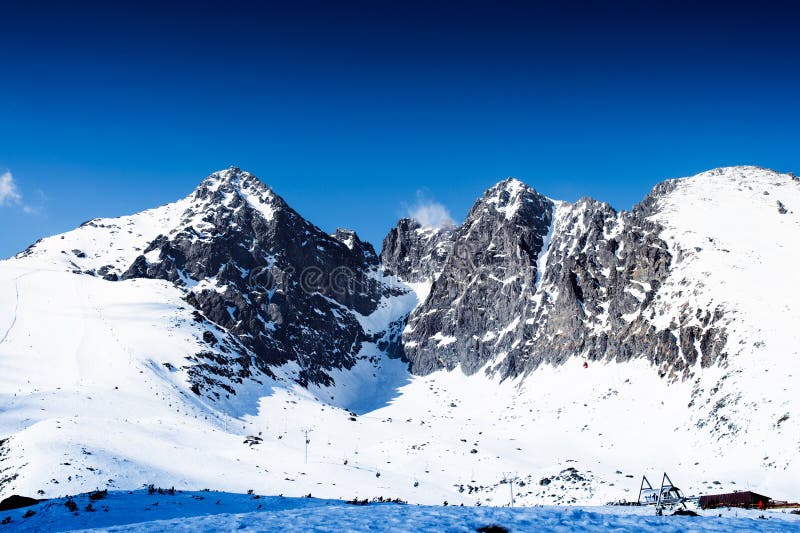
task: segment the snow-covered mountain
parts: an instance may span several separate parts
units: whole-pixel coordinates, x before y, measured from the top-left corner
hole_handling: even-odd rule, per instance
[[[479,198],[460,227],[428,228],[405,218],[386,236],[380,256],[349,229],[329,235],[301,217],[257,178],[236,168],[213,173],[186,199],[125,218],[92,220],[73,231],[45,239],[0,265],[0,498],[13,493],[63,495],[98,488],[135,488],[145,484],[346,498],[383,495],[417,502],[506,504],[510,476],[519,503],[595,503],[636,496],[639,475],[665,470],[688,492],[749,488],[782,499],[800,493],[800,421],[795,389],[800,371],[796,269],[800,231],[800,182],[792,176],[754,167],[730,167],[660,184],[629,213],[587,198],[571,203],[550,200],[515,178],[499,182]]]

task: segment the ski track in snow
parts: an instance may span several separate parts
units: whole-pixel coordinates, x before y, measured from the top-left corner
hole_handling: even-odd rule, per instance
[[[13,329],[15,325],[17,320],[17,316],[19,308],[19,279],[27,275],[28,274],[24,274],[14,279],[15,295],[15,305],[12,320],[5,333],[0,341],[0,344],[4,343]]]

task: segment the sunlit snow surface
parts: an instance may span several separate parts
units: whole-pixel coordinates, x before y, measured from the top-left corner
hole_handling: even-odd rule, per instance
[[[729,357],[725,367],[695,368],[692,380],[668,382],[645,360],[591,363],[585,370],[578,357],[557,368],[542,367],[523,379],[500,381],[480,373],[467,378],[460,370],[410,377],[401,361],[389,359],[368,343],[355,370],[334,374],[335,387],[303,389],[293,383],[291,366],[276,369],[276,380],[261,376],[237,386],[237,392],[213,403],[190,392],[186,374],[187,357],[201,350],[202,326],[195,322],[182,290],[163,281],[139,279],[114,283],[72,272],[111,264],[124,268],[155,235],[169,232],[190,199],[131,217],[103,222],[45,240],[30,256],[0,263],[0,499],[14,493],[51,498],[102,488],[131,490],[150,483],[191,490],[206,489],[340,499],[386,497],[426,504],[505,505],[509,499],[508,476],[516,477],[515,500],[518,505],[592,504],[636,497],[643,472],[656,484],[665,469],[687,495],[751,489],[778,499],[800,499],[800,407],[797,392],[800,373],[800,287],[795,267],[800,263],[800,185],[789,176],[747,168],[712,172],[682,182],[664,198],[658,220],[666,227],[664,237],[679,262],[658,294],[660,319],[666,326],[686,302],[726,311]],[[331,504],[330,513],[381,520],[380,513],[415,513],[420,521],[467,511],[415,508],[354,508]],[[361,318],[363,325],[374,332],[423,298],[428,287],[418,286],[415,293],[383,304],[375,316]],[[604,520],[602,510],[532,510],[545,520]],[[713,408],[738,430],[735,434],[715,433],[701,424]],[[519,513],[522,521],[526,512],[477,509],[473,513]],[[262,438],[258,445],[244,442],[248,435]],[[782,215],[775,206],[778,200],[789,211]],[[301,512],[287,509],[282,520]]]
[[[212,492],[177,492],[173,495],[153,493],[141,490],[133,492],[111,492],[103,499],[92,501],[85,495],[73,497],[76,511],[67,510],[65,499],[51,500],[29,508],[0,513],[0,517],[11,517],[4,530],[67,531],[72,530],[123,531],[318,531],[420,531],[475,532],[478,528],[492,525],[501,526],[511,531],[592,532],[620,531],[697,532],[800,531],[800,516],[775,511],[733,510],[700,511],[701,516],[656,516],[650,507],[543,507],[525,508],[434,506],[387,504],[352,505],[340,501],[309,498],[288,498]],[[28,511],[36,513],[26,519],[22,516]]]

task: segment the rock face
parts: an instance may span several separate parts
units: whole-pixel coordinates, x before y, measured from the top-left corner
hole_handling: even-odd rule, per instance
[[[590,361],[601,359],[624,361],[637,357],[649,358],[662,375],[683,379],[697,360],[705,367],[724,357],[725,330],[714,326],[722,317],[720,310],[684,308],[683,312],[694,319],[660,328],[652,322],[659,310],[658,289],[669,273],[673,259],[666,244],[659,236],[661,228],[649,220],[660,195],[668,193],[672,185],[665,181],[630,212],[617,212],[608,205],[585,197],[574,204],[550,201],[519,181],[510,179],[493,186],[474,205],[463,224],[454,231],[452,248],[437,278],[433,279],[430,295],[409,317],[401,341],[413,373],[426,374],[439,369],[460,368],[471,374],[484,367],[507,378],[526,374],[544,363],[557,365],[576,355]],[[428,253],[426,246],[408,253],[412,264]],[[414,267],[415,281],[425,269]],[[386,239],[396,241],[397,228]],[[392,256],[394,265],[403,263]]]
[[[405,351],[415,373],[427,373],[442,368],[452,369],[459,365],[468,373],[474,372],[505,348],[505,334],[498,333],[519,317],[535,287],[538,269],[537,261],[548,235],[554,207],[552,202],[518,180],[509,179],[494,186],[472,207],[463,225],[454,231],[451,251],[444,262],[440,276],[434,281],[428,298],[410,317],[402,338]]]
[[[385,273],[389,275],[395,275],[408,282],[419,282],[435,279],[440,274],[453,247],[454,227],[438,228],[423,227],[418,221],[404,217],[389,233],[383,242],[381,260]]]
[[[368,337],[356,317],[374,312],[382,296],[390,295],[394,289],[381,283],[377,277],[378,259],[371,245],[362,242],[353,231],[339,229],[332,237],[305,220],[270,189],[249,173],[232,168],[207,177],[189,198],[190,207],[183,213],[181,224],[166,235],[160,235],[151,242],[122,275],[122,279],[142,277],[168,280],[187,289],[187,301],[201,312],[203,317],[229,332],[255,354],[255,365],[268,374],[271,367],[292,363],[299,367],[298,380],[301,384],[329,384],[327,370],[352,368],[362,344]]]

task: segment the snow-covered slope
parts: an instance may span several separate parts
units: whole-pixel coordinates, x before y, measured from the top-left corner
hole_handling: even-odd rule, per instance
[[[705,366],[699,357],[681,373],[663,373],[660,360],[644,356],[627,359],[589,358],[586,369],[582,352],[509,377],[484,372],[504,359],[501,353],[468,376],[459,367],[414,376],[392,350],[409,312],[430,301],[431,280],[409,284],[386,274],[365,255],[362,274],[382,288],[362,298],[319,295],[302,312],[331,314],[309,324],[308,336],[321,335],[337,315],[362,337],[346,359],[319,352],[312,361],[276,358],[277,364],[262,364],[238,319],[253,288],[214,272],[204,279],[188,262],[162,276],[157,268],[186,242],[207,242],[214,251],[219,220],[250,221],[279,221],[284,210],[271,195],[254,209],[249,198],[223,209],[198,203],[196,194],[175,204],[122,219],[92,221],[73,232],[46,239],[16,258],[0,263],[0,498],[16,493],[54,497],[99,488],[134,489],[150,483],[181,488],[342,498],[383,496],[423,503],[507,504],[511,476],[518,504],[596,503],[636,497],[642,472],[656,478],[664,469],[688,494],[749,488],[781,499],[798,498],[800,429],[796,396],[800,334],[791,326],[799,321],[796,243],[800,234],[800,183],[790,176],[750,167],[735,167],[662,184],[645,214],[673,259],[660,287],[643,288],[637,301],[625,300],[650,323],[680,339],[682,328],[701,327],[706,309],[726,333],[725,356]],[[520,261],[533,270],[521,293],[532,299],[520,308],[520,329],[549,293],[553,301],[565,232],[580,234],[586,220],[609,220],[605,240],[612,239],[617,213],[587,218],[586,203],[556,205],[549,227],[534,234],[543,249]],[[222,294],[232,285],[238,288],[224,297],[237,301],[230,326],[209,318],[191,302],[199,287]],[[352,261],[366,249],[343,231],[344,244],[319,232],[307,257]],[[303,369],[321,369],[328,379],[317,382],[298,379]],[[588,296],[581,324],[600,324]],[[125,276],[142,255],[147,275]],[[502,221],[515,223],[515,214],[504,203]],[[204,223],[209,208],[223,218]],[[633,259],[629,279],[639,280]]]
[[[709,430],[719,442],[718,457],[730,457],[726,442],[736,442],[750,452],[749,462],[757,459],[770,478],[780,477],[782,472],[798,472],[797,456],[800,452],[800,420],[797,390],[800,383],[800,333],[796,326],[800,321],[800,287],[796,268],[800,261],[800,181],[793,176],[754,167],[730,167],[706,172],[692,178],[670,182],[671,191],[658,201],[659,208],[651,218],[664,227],[662,234],[676,260],[671,273],[656,296],[654,321],[677,332],[679,328],[702,327],[700,309],[720,316],[720,327],[726,332],[725,360],[697,376],[690,410],[692,422],[701,434]],[[761,458],[755,458],[756,450],[764,451]],[[699,349],[700,338],[692,343]]]

